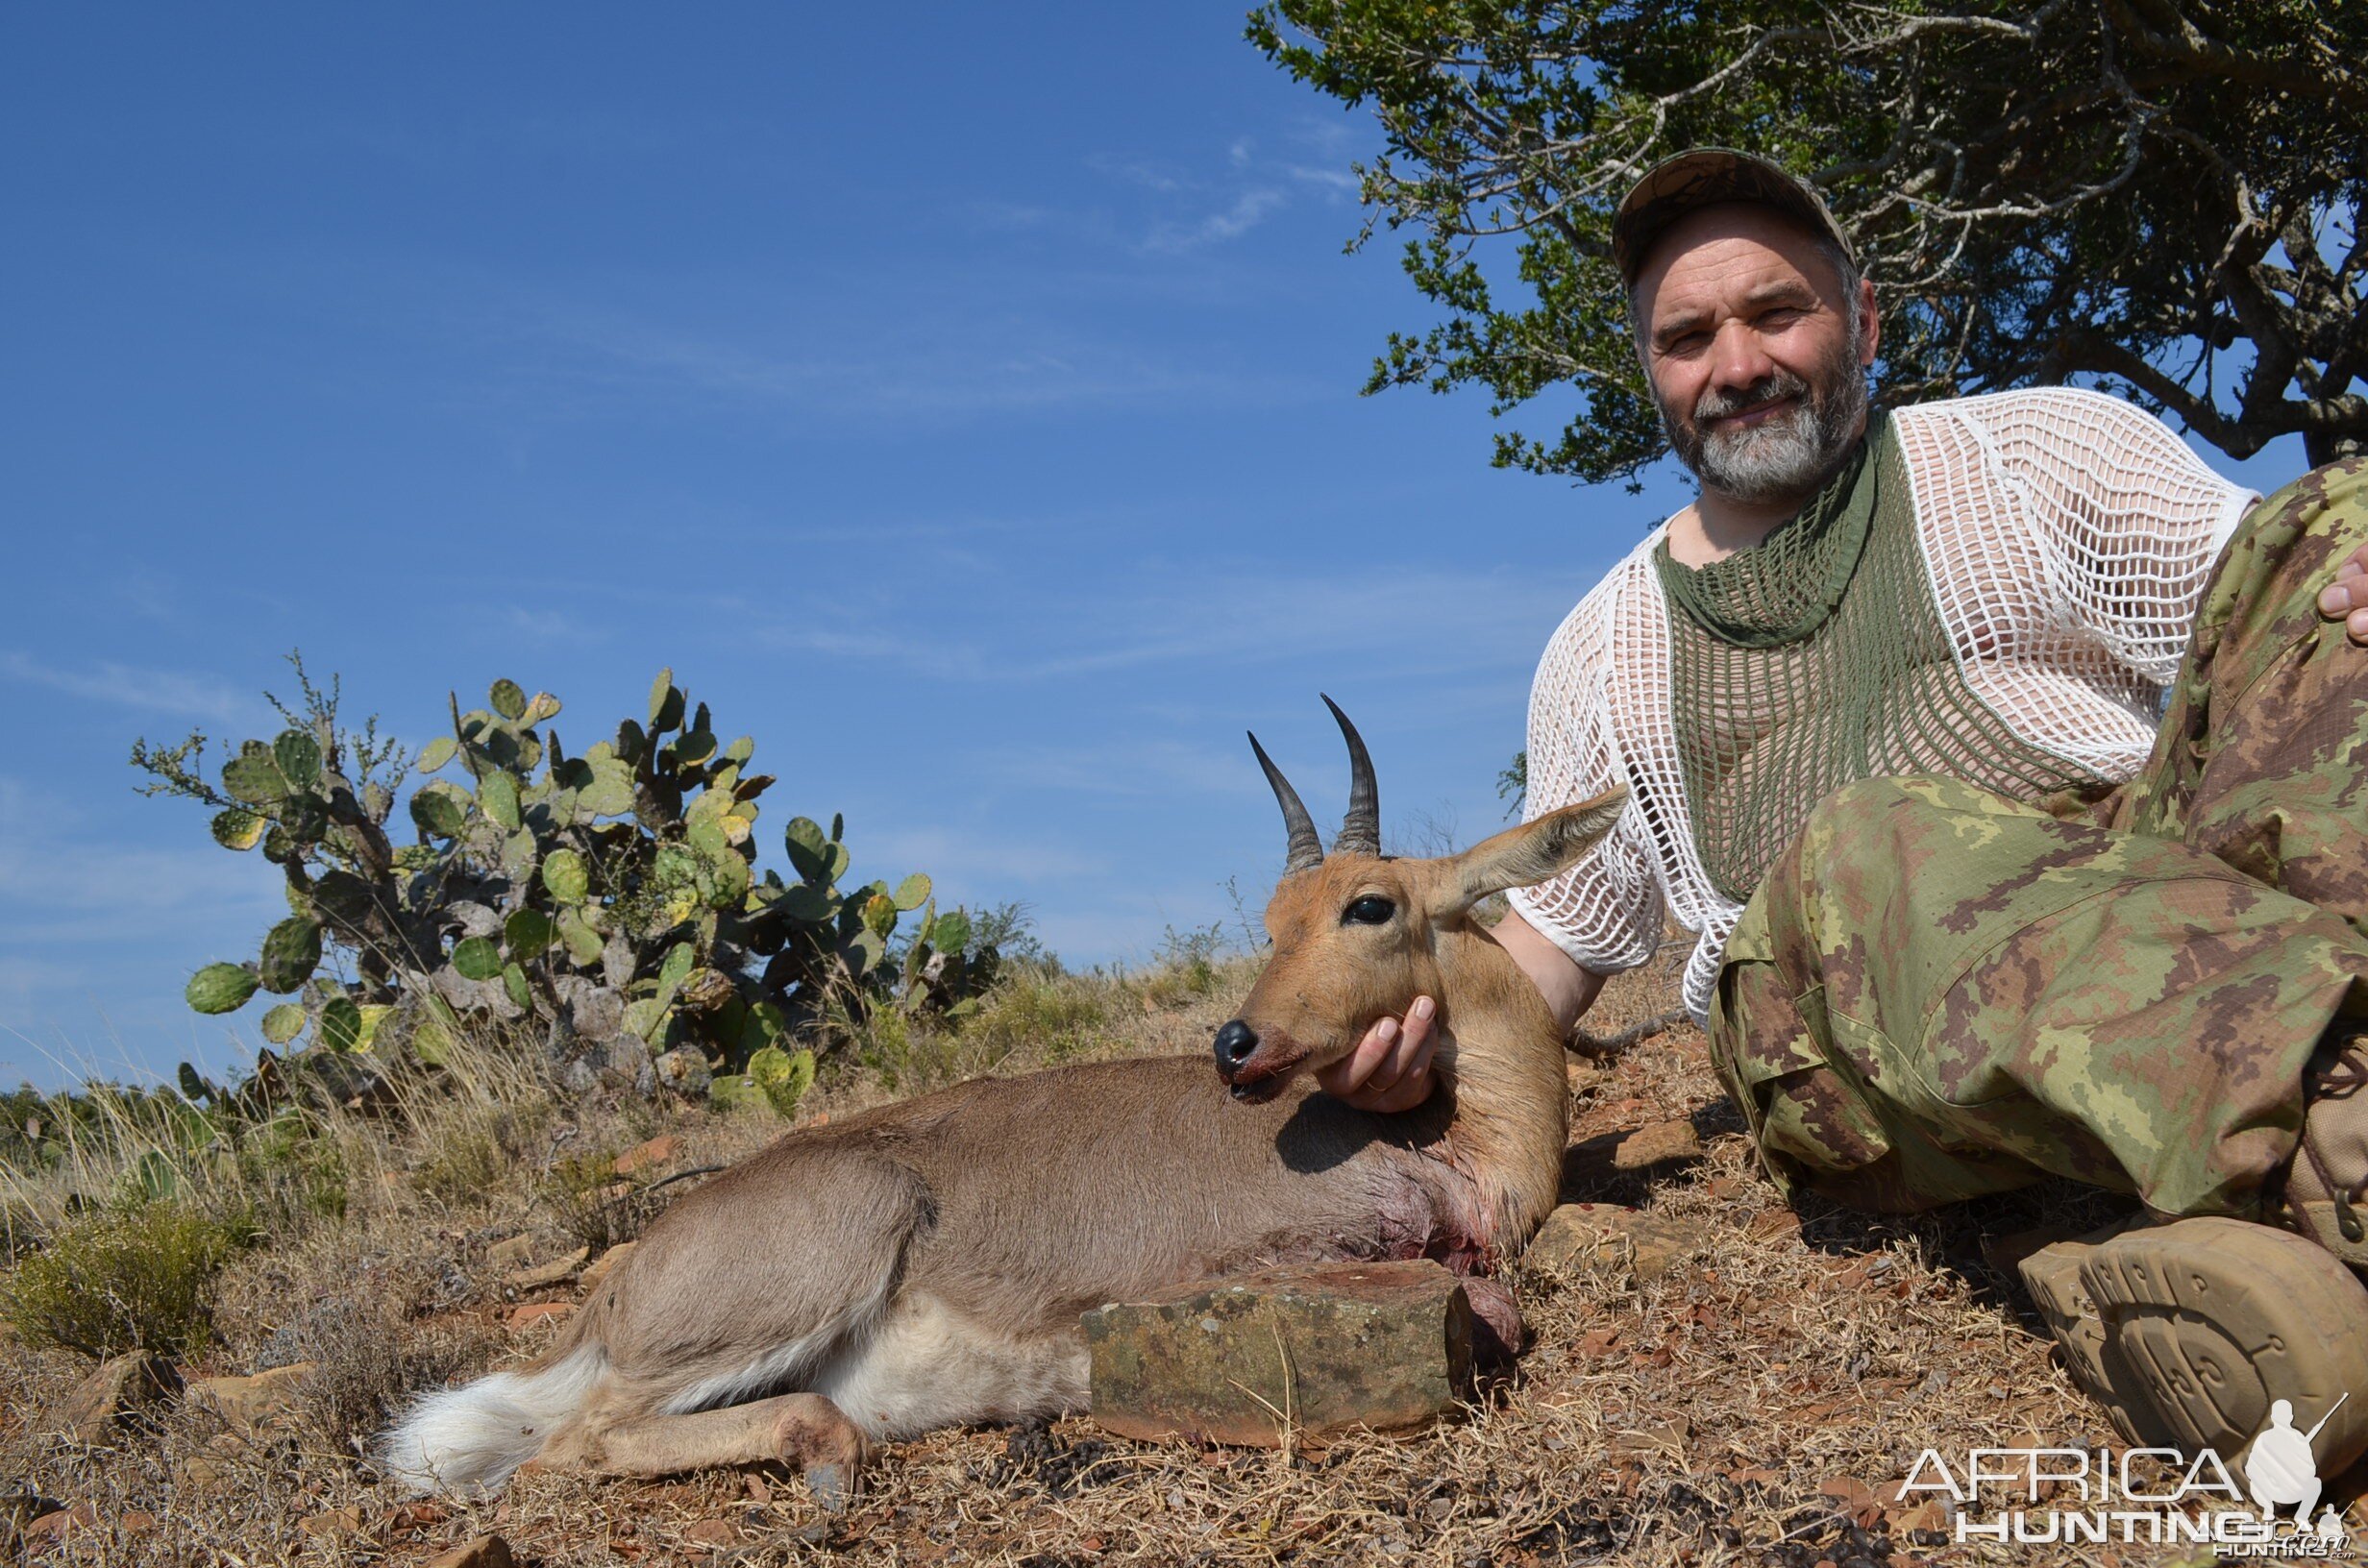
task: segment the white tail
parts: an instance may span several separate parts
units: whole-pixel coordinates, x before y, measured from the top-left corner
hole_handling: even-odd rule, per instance
[[[580,1343],[561,1359],[536,1369],[492,1375],[462,1387],[431,1394],[414,1406],[380,1445],[380,1463],[390,1478],[413,1490],[454,1492],[499,1485],[541,1449],[552,1430],[578,1410],[605,1369],[605,1357],[598,1344]]]

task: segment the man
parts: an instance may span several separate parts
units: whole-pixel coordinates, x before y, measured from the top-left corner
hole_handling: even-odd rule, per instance
[[[1869,415],[1863,382],[1881,341],[1873,293],[1815,192],[1762,159],[1700,149],[1651,170],[1617,209],[1613,235],[1642,361],[1673,446],[1703,488],[1587,597],[1551,641],[1532,694],[1528,763],[1533,814],[1624,782],[1633,796],[1619,829],[1564,878],[1517,894],[1497,935],[1567,1027],[1589,1008],[1606,976],[1650,956],[1666,912],[1699,933],[1684,990],[1774,1181],[1873,1210],[1912,1210],[2063,1175],[2137,1195],[2154,1224],[2043,1253],[2023,1270],[2075,1373],[2134,1439],[2236,1453],[2281,1398],[2314,1415],[2368,1384],[2368,1293],[2345,1264],[2368,1265],[2368,464],[2321,469],[2257,507],[2150,417],[2094,393],[2043,388]],[[1375,1029],[1326,1086],[1369,1110],[1402,1110],[1430,1092],[1431,1007]],[[2354,1399],[2328,1428],[2318,1456],[2331,1474],[2368,1446],[2368,1399]]]

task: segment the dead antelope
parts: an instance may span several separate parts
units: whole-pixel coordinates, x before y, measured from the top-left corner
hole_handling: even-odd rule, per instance
[[[423,1491],[499,1483],[523,1463],[641,1476],[774,1459],[800,1466],[825,1497],[854,1486],[869,1444],[951,1425],[1048,1417],[1085,1408],[1088,1367],[1077,1318],[1095,1306],[1280,1262],[1430,1256],[1471,1274],[1520,1249],[1555,1201],[1566,1124],[1562,1043],[1540,994],[1468,911],[1488,894],[1550,878],[1610,828],[1622,805],[1617,793],[1558,811],[1448,858],[1408,861],[1381,855],[1375,785],[1364,744],[1335,705],[1352,760],[1352,804],[1329,856],[1295,792],[1258,748],[1289,827],[1289,860],[1266,915],[1273,951],[1239,1017],[1217,1032],[1217,1073],[1198,1058],[1118,1061],[971,1083],[788,1136],[673,1206],[597,1289],[554,1348],[530,1365],[425,1397],[382,1443],[387,1472]],[[1439,1000],[1441,1091],[1422,1109],[1393,1117],[1363,1114],[1314,1090],[1304,1073],[1346,1055],[1369,1025],[1421,994]],[[1473,1281],[1474,1309],[1503,1337],[1519,1334],[1510,1296],[1491,1281]]]

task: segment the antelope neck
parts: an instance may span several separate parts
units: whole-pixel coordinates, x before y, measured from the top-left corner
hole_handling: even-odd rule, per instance
[[[1461,950],[1452,957],[1465,973],[1453,1012],[1442,1015],[1446,1024],[1435,1063],[1455,1105],[1444,1137],[1444,1161],[1478,1188],[1482,1247],[1492,1258],[1526,1238],[1556,1203],[1567,1125],[1560,1042],[1542,998],[1493,940],[1478,934],[1456,933]]]

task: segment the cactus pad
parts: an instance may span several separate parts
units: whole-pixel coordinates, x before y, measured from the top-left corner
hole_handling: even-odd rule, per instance
[[[465,979],[481,982],[494,979],[501,971],[502,964],[499,947],[485,937],[469,937],[454,946],[451,959],[453,968]]]
[[[284,994],[297,991],[314,972],[322,954],[322,928],[317,922],[302,917],[292,916],[275,924],[267,934],[262,945],[258,979],[263,990]]]
[[[233,1012],[245,1004],[259,986],[258,976],[245,966],[216,962],[200,968],[187,983],[185,993],[189,1006],[199,1014],[217,1015]]]

